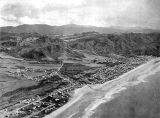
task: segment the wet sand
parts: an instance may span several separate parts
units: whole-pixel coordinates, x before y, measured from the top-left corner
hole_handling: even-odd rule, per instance
[[[145,104],[152,104],[148,102],[152,100],[153,93],[152,90],[154,91],[154,89],[149,88],[141,87],[143,84],[149,83],[150,86],[154,86],[158,86],[159,85],[157,84],[160,80],[155,81],[157,79],[150,77],[156,75],[158,80],[159,75],[155,73],[160,71],[160,64],[159,59],[155,59],[129,72],[124,74],[118,78],[114,80],[105,83],[101,85],[86,86],[76,91],[72,99],[65,105],[59,109],[47,116],[45,117],[48,118],[102,118],[110,117],[113,118],[117,118],[119,114],[120,116],[128,118],[128,117],[135,118],[134,115],[135,110],[132,106],[140,103],[141,102],[136,103],[135,100],[136,99],[142,100],[142,105]],[[146,77],[150,80],[154,79],[154,81],[153,82],[157,85],[153,85],[149,82],[151,81],[146,81]],[[148,101],[144,102],[143,99],[143,95],[148,97]],[[147,91],[145,95],[140,93],[143,93],[144,89]],[[159,91],[158,87],[156,92],[155,90],[155,94],[159,94],[158,89]],[[132,95],[138,96],[132,100]],[[122,98],[120,100],[119,98],[121,94]],[[114,104],[114,107],[112,107],[112,104]],[[126,110],[129,107],[130,110]],[[126,114],[131,114],[132,115],[128,115]],[[116,115],[111,115],[111,114],[115,114]],[[129,100],[131,101],[127,101],[127,99]],[[154,104],[153,106],[153,110],[154,108]],[[131,111],[133,111],[133,115]],[[139,89],[138,86],[140,86],[140,87]],[[117,101],[117,106],[116,104]],[[107,112],[112,112],[110,113]]]

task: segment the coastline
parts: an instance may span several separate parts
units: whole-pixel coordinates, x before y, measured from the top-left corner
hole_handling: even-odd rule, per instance
[[[155,66],[155,62],[158,61],[159,61],[159,59],[156,59],[152,60],[126,73],[125,73],[116,79],[103,83],[105,84],[96,85],[92,85],[93,90],[87,86],[85,86],[81,88],[75,90],[74,93],[73,98],[65,105],[57,110],[46,116],[44,117],[47,118],[51,118],[55,117],[56,118],[60,118],[59,115],[64,113],[68,110],[67,108],[73,109],[71,108],[74,107],[79,107],[73,106],[73,105],[79,102],[84,99],[85,99],[85,95],[86,95],[89,93],[93,95],[94,97],[95,93],[97,95],[95,91],[99,91],[99,95],[102,97],[95,99],[97,100],[93,100],[89,106],[85,109],[85,113],[87,113],[81,118],[86,118],[92,115],[94,109],[95,109],[101,104],[107,101],[110,101],[116,93],[118,93],[126,89],[126,86],[133,86],[138,84],[142,82],[146,82],[144,80],[144,78],[153,74],[159,70],[160,68],[156,68],[155,70],[150,73],[149,73],[151,69],[153,69]],[[142,74],[144,75],[139,77],[133,81],[133,77],[135,76],[135,73],[140,75],[140,74],[144,73]],[[73,117],[75,115],[74,113]],[[68,117],[67,115],[66,117]]]

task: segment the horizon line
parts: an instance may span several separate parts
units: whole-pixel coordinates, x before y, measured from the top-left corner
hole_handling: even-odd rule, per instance
[[[70,25],[81,26],[86,27],[84,26],[89,27],[93,27],[106,28],[120,29],[121,28],[130,28],[143,29],[157,30],[160,30],[160,29],[146,27],[136,26],[124,26],[118,25],[104,26],[100,26],[88,25],[84,25],[72,23],[71,24],[57,25],[42,24],[22,24],[14,26],[9,25],[11,26],[0,26],[0,28],[7,27],[16,27],[26,25],[30,25],[31,26],[36,25],[40,25],[53,26],[58,26],[56,27],[61,26],[65,26]]]

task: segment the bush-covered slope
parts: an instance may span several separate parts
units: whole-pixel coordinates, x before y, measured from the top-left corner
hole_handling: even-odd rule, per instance
[[[75,58],[82,58],[84,57],[83,53],[95,54],[97,55],[108,56],[111,54],[116,54],[126,56],[143,55],[147,55],[160,56],[160,33],[156,33],[144,34],[136,33],[114,34],[102,34],[90,35],[86,35],[74,40],[72,39],[67,39],[67,41],[57,38],[53,38],[35,33],[31,34],[30,33],[26,34],[25,33],[21,34],[12,34],[6,35],[6,34],[0,38],[0,46],[1,46],[0,50],[6,51],[6,52],[18,57],[28,58],[33,59],[44,59],[44,58],[56,60],[59,59],[70,58],[74,59]]]
[[[103,34],[95,35],[92,37],[83,38],[73,41],[69,41],[68,44],[72,49],[87,50],[96,53],[96,54],[105,56],[109,54],[110,53],[114,53],[126,56],[137,55],[149,55],[160,56],[160,34],[156,33],[148,34],[133,33],[130,33],[126,34]]]
[[[68,55],[66,56],[69,56],[81,58],[84,55],[80,55],[75,52],[71,50],[67,47],[67,43],[66,45],[63,40],[57,38],[53,38],[46,36],[41,35],[36,33],[32,34],[23,34],[25,33],[15,36],[15,35],[8,36],[10,35],[1,37],[0,41],[1,51],[4,51],[12,55],[17,57],[21,57],[31,59],[47,59],[56,60],[64,54],[64,52],[67,52]]]

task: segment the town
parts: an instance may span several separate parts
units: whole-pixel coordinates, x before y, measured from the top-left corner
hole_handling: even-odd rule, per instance
[[[98,60],[93,62],[100,63],[100,62],[106,65],[102,67],[90,67],[82,64],[76,63],[63,63],[63,64],[58,70],[50,69],[43,69],[29,68],[17,69],[17,71],[13,72],[8,72],[7,75],[11,77],[16,77],[22,79],[31,79],[31,80],[39,82],[38,85],[32,87],[24,88],[22,89],[25,91],[31,91],[30,95],[25,98],[23,95],[19,94],[19,90],[8,93],[10,95],[15,93],[22,96],[17,97],[16,100],[14,95],[10,100],[12,103],[0,110],[0,116],[3,118],[20,118],[24,117],[31,118],[41,118],[48,114],[49,114],[64,105],[70,100],[72,96],[71,92],[75,90],[84,86],[87,86],[97,84],[102,84],[108,81],[115,79],[122,74],[127,72],[144,63],[149,60],[153,59],[155,57],[151,56],[138,56],[136,57],[131,57],[129,58],[116,60],[106,59],[103,62]],[[25,74],[25,73],[29,71],[30,72],[46,73],[43,75],[34,77],[30,77]],[[5,94],[2,96],[7,96],[7,94]]]

